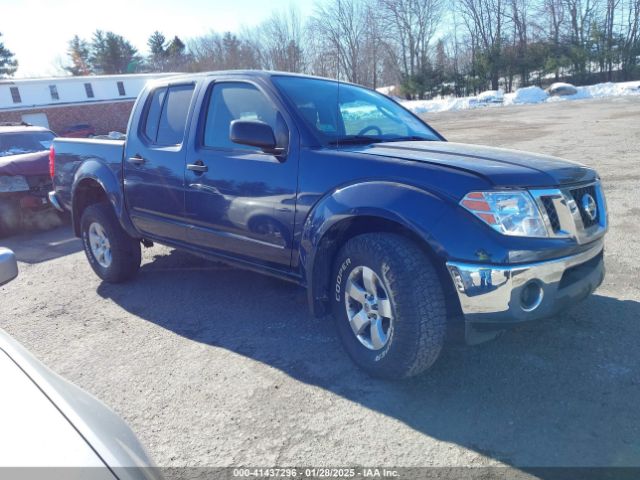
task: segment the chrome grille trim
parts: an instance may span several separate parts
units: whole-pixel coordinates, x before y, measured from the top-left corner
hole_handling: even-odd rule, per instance
[[[536,202],[551,238],[573,238],[580,244],[588,243],[597,239],[606,233],[608,226],[606,203],[600,181],[575,186],[549,189],[531,189],[530,193]],[[591,190],[593,188],[598,211],[596,219],[585,226],[584,220],[585,216],[575,198],[573,194],[577,191]]]

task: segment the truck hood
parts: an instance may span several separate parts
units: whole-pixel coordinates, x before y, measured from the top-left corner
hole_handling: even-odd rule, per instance
[[[0,157],[0,175],[10,176],[21,175],[26,176],[49,175],[49,170],[48,151],[41,151],[32,153]]]
[[[595,171],[579,163],[558,158],[521,151],[475,145],[446,142],[419,141],[375,144],[365,147],[357,147],[353,150],[362,153],[428,163],[466,171],[483,177],[497,187],[542,187],[576,183],[594,180],[597,175]]]

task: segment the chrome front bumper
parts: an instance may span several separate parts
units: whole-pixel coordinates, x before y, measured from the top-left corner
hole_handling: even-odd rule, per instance
[[[595,246],[579,254],[554,260],[529,264],[508,266],[473,264],[454,262],[447,262],[447,266],[453,280],[466,322],[488,324],[504,324],[538,319],[550,316],[567,306],[588,296],[602,283],[605,273],[603,257],[604,245],[600,240]]]

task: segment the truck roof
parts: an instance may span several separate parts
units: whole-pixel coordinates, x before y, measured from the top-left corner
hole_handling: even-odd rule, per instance
[[[290,72],[265,70],[252,70],[228,70],[212,71],[184,74],[179,74],[158,80],[158,82],[168,81],[175,81],[188,80],[210,77],[237,76],[242,76],[258,78],[269,78],[275,76],[284,76],[332,81],[337,81],[337,80],[324,77]],[[347,84],[351,82],[340,81],[341,84]]]

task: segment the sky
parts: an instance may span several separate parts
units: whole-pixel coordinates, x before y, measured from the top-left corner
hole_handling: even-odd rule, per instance
[[[238,31],[243,27],[252,28],[270,16],[273,11],[284,11],[294,4],[303,18],[313,12],[314,0],[110,0],[106,1],[84,0],[0,0],[0,41],[15,54],[20,65],[15,78],[53,76],[65,74],[59,65],[66,61],[67,42],[76,34],[88,40],[96,29],[110,30],[125,37],[142,53],[147,53],[147,40],[154,30],[159,30],[169,39],[176,35],[185,41],[190,38],[211,32]]]

